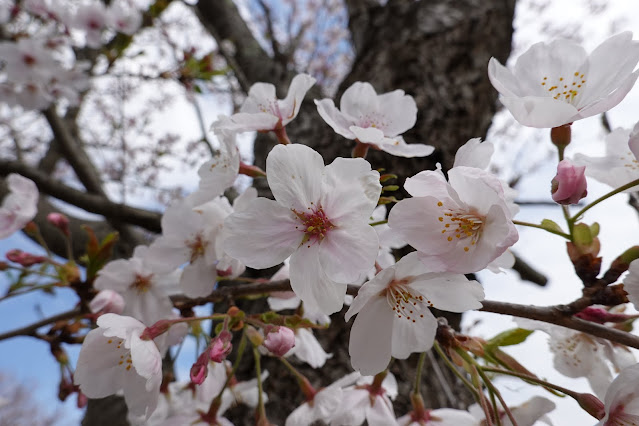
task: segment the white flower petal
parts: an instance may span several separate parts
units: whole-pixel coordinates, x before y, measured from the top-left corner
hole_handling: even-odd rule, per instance
[[[332,229],[319,244],[319,258],[320,264],[326,274],[331,280],[342,283],[348,283],[356,281],[362,273],[364,273],[374,265],[377,256],[379,244],[376,232],[370,225],[365,224],[353,225],[348,227]]]
[[[256,268],[267,268],[281,263],[295,251],[301,242],[304,234],[294,228],[300,223],[290,209],[283,207],[275,201],[262,198],[257,198],[245,210],[233,213],[225,220],[225,227],[228,233],[224,245],[224,251],[231,256],[242,261],[248,266]]]
[[[318,112],[324,121],[338,134],[348,139],[355,139],[356,137],[349,128],[354,124],[354,120],[350,117],[345,116],[334,104],[333,100],[329,99],[324,99],[322,100],[315,100]]]
[[[296,295],[312,310],[319,311],[326,314],[331,314],[338,311],[342,308],[346,291],[346,284],[337,283],[329,279],[320,265],[319,256],[319,245],[306,243],[299,247],[292,255],[290,261],[290,280],[291,286]]]
[[[329,165],[325,167],[323,176],[321,206],[334,225],[338,225],[344,222],[355,221],[363,222],[369,218],[376,206],[381,192],[381,185],[379,181],[379,173],[371,169],[371,165],[366,160],[359,158],[348,159],[342,158],[337,158]]]
[[[305,145],[296,144],[280,145],[273,148],[267,158],[266,165],[267,179],[271,190],[278,203],[285,207],[296,210],[301,213],[307,212],[308,209],[317,204],[320,198],[324,163],[320,154]]]
[[[385,138],[382,143],[377,145],[381,150],[390,154],[406,158],[423,157],[427,156],[433,153],[436,147],[429,145],[413,143],[407,144],[401,136],[398,136],[393,138]]]
[[[279,108],[282,120],[282,125],[284,126],[294,119],[297,115],[301,106],[303,100],[307,92],[315,83],[316,79],[307,74],[298,74],[292,79],[286,98],[278,103]]]
[[[349,352],[353,368],[365,375],[374,375],[385,369],[391,359],[393,323],[394,315],[385,297],[373,297],[359,312],[350,331]]]
[[[398,318],[393,320],[392,341],[392,357],[399,359],[406,359],[411,353],[418,352],[424,352],[428,350],[432,347],[437,329],[437,321],[430,311],[424,309],[422,317],[416,317],[411,319],[403,318]]]

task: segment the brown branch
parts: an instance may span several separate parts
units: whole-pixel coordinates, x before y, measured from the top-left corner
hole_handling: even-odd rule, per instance
[[[35,336],[35,333],[38,328],[54,323],[58,321],[65,320],[75,317],[81,314],[80,308],[74,308],[74,309],[43,319],[37,322],[27,326],[4,333],[0,335],[0,341],[14,337],[21,336]]]
[[[201,1],[196,4],[193,9],[203,26],[216,40],[221,51],[234,73],[244,92],[248,92],[251,85],[256,82],[269,82],[275,84],[278,89],[282,89],[283,84],[289,82],[294,73],[286,69],[284,65],[269,56],[254,37],[246,23],[242,18],[237,8],[231,0],[217,0],[215,1]],[[225,40],[231,41],[235,47],[234,52],[228,52],[223,48]],[[319,93],[315,96],[319,97]]]
[[[639,349],[639,337],[632,334],[598,324],[573,317],[574,312],[585,308],[588,303],[586,299],[581,298],[568,305],[559,305],[547,307],[539,307],[487,300],[482,301],[483,307],[480,311],[502,314],[537,320],[561,326],[586,333],[628,346]],[[212,302],[218,302],[243,296],[264,294],[276,291],[286,291],[291,290],[289,279],[265,283],[239,284],[230,283],[215,290],[207,297],[195,299],[189,299],[183,296],[171,298],[178,308],[187,308]],[[350,284],[346,293],[356,296],[360,287]]]
[[[51,178],[48,174],[32,168],[23,163],[11,161],[0,160],[0,176],[5,176],[11,173],[17,173],[34,181],[41,192],[58,199],[81,208],[89,212],[99,214],[111,219],[142,227],[153,232],[161,233],[161,214],[142,209],[135,208],[108,200],[104,195],[92,194],[77,190]]]
[[[480,311],[502,314],[531,319],[558,325],[606,339],[620,344],[639,349],[639,336],[638,336],[596,323],[569,316],[565,314],[564,305],[560,305],[547,307],[539,307],[487,300],[482,301],[483,307]]]

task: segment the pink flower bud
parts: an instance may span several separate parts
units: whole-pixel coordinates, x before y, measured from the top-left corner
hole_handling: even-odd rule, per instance
[[[209,356],[211,360],[215,362],[220,363],[229,355],[232,349],[231,339],[232,335],[227,331],[222,331],[211,343],[209,349]]]
[[[82,392],[78,392],[77,399],[77,407],[80,409],[85,408],[88,403],[88,398]]]
[[[47,221],[54,226],[61,230],[66,236],[70,235],[69,225],[69,221],[68,217],[60,213],[55,212],[47,214]]]
[[[33,265],[45,262],[47,258],[43,256],[38,256],[28,253],[22,251],[18,249],[14,249],[6,253],[6,258],[12,262],[17,263],[24,267],[29,267]]]
[[[92,313],[100,313],[102,314],[107,313],[122,314],[125,304],[123,297],[118,293],[110,289],[106,289],[100,291],[89,304],[89,307]]]
[[[266,336],[263,345],[272,353],[277,356],[284,356],[289,350],[295,346],[295,334],[290,328],[279,326],[271,329]]]
[[[551,182],[551,191],[553,200],[558,203],[563,205],[574,204],[587,195],[587,184],[585,176],[585,166],[575,166],[568,160],[562,160],[558,165],[557,170],[557,174]]]
[[[190,378],[192,383],[199,385],[203,383],[206,378],[208,374],[208,364],[209,360],[208,351],[204,351],[198,358],[191,368],[190,373]]]
[[[616,322],[614,323],[623,322],[632,318],[632,316],[623,314],[619,314],[611,313],[605,309],[591,306],[586,308],[580,312],[574,315],[574,316],[587,321],[595,322],[601,324],[608,322]]]
[[[574,397],[580,406],[587,412],[594,417],[598,419],[602,419],[605,415],[605,405],[598,398],[591,394],[585,393],[577,393]]]

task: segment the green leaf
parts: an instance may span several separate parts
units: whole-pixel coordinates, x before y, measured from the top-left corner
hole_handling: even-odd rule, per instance
[[[519,344],[525,341],[529,335],[533,333],[533,330],[528,330],[520,328],[514,328],[516,329],[507,330],[497,335],[491,339],[487,341],[487,346],[492,347],[497,347],[515,345]]]
[[[564,233],[561,227],[555,222],[549,219],[543,219],[541,223],[541,226],[545,229],[552,231],[560,232]]]

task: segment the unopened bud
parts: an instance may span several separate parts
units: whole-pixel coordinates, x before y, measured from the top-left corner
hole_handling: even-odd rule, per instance
[[[587,195],[587,184],[585,176],[585,166],[575,166],[568,160],[563,160],[558,164],[556,176],[551,180],[551,192],[553,200],[561,205],[576,204]]]
[[[100,291],[92,300],[89,304],[89,307],[92,313],[96,314],[97,313],[112,313],[120,315],[124,311],[125,302],[122,296],[118,293],[110,289],[106,289]]]
[[[175,322],[174,320],[159,320],[151,326],[146,328],[140,336],[140,339],[145,340],[152,340],[161,335],[167,332],[169,329]]]
[[[592,394],[584,393],[577,393],[574,397],[580,406],[582,408],[587,412],[594,417],[598,419],[602,419],[605,415],[605,407],[604,403]]]
[[[219,363],[223,362],[225,358],[229,355],[232,349],[231,339],[232,335],[227,331],[221,331],[211,343],[209,347],[209,356],[212,361]]]
[[[208,351],[205,350],[198,358],[192,366],[190,370],[190,379],[193,384],[201,385],[207,377],[208,373],[208,366],[209,358]]]
[[[64,235],[68,237],[70,234],[69,225],[69,221],[68,217],[60,213],[54,212],[47,215],[47,221],[54,226],[61,230]]]
[[[270,352],[277,356],[283,356],[291,349],[295,346],[295,332],[288,327],[280,326],[278,327],[274,327],[267,331],[266,337],[262,345],[267,348]]]
[[[28,253],[22,251],[18,249],[14,249],[6,253],[6,258],[12,262],[17,263],[24,267],[28,267],[32,266],[36,264],[42,263],[48,260],[46,256],[38,256]]]
[[[88,403],[88,398],[82,392],[78,391],[77,400],[77,406],[79,409],[83,409]]]
[[[574,316],[584,320],[593,322],[601,324],[608,322],[613,322],[618,323],[623,322],[631,318],[631,316],[623,314],[619,314],[611,313],[605,309],[591,306],[586,308],[580,312],[574,315]]]

